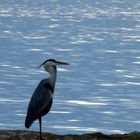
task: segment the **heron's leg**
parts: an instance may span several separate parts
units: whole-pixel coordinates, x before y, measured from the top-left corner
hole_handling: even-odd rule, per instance
[[[42,138],[42,122],[41,117],[39,117],[39,121],[40,129],[40,140],[44,140]]]

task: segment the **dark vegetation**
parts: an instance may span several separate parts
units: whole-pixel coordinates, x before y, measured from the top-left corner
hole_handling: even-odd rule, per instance
[[[95,133],[86,134],[76,135],[68,134],[70,135],[58,135],[44,132],[43,134],[43,138],[46,140],[140,140],[140,132],[134,132],[127,134],[115,134],[107,135],[99,132]],[[37,140],[37,139],[39,135],[39,133],[38,132],[30,131],[14,130],[0,130],[0,140]]]

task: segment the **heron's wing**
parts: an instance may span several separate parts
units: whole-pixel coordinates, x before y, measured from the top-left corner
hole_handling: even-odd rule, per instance
[[[52,91],[53,87],[49,84],[47,80],[42,80],[37,87],[33,94],[29,104],[28,109],[27,116],[28,116],[33,119],[35,120],[36,119],[43,115],[44,115],[49,112],[50,108],[51,108],[52,100]]]

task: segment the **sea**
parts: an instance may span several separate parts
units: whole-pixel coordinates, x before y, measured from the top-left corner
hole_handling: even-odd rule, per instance
[[[50,75],[42,68],[38,69],[38,66],[47,59],[54,59],[67,62],[71,65],[65,66],[61,66],[57,68],[58,70],[56,84],[53,103],[51,110],[47,115],[43,117],[42,127],[43,131],[60,134],[78,134],[100,132],[109,134],[116,133],[125,133],[140,130],[140,0],[0,0],[0,130],[27,130],[24,125],[28,104],[33,93],[39,82]],[[35,131],[39,131],[39,122],[36,120],[29,130]]]

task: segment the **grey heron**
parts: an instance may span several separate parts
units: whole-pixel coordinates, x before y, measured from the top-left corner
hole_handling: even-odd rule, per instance
[[[53,100],[53,96],[54,92],[56,79],[57,73],[57,65],[68,65],[68,63],[67,62],[57,61],[53,59],[49,59],[45,61],[38,67],[44,66],[45,72],[46,70],[49,74],[50,72],[50,77],[46,79],[41,80],[34,92],[31,98],[28,106],[27,115],[25,121],[25,127],[28,128],[31,126],[34,121],[38,119],[39,120],[40,132],[40,139],[42,140],[42,122],[41,117],[48,113],[50,111],[52,104]]]

